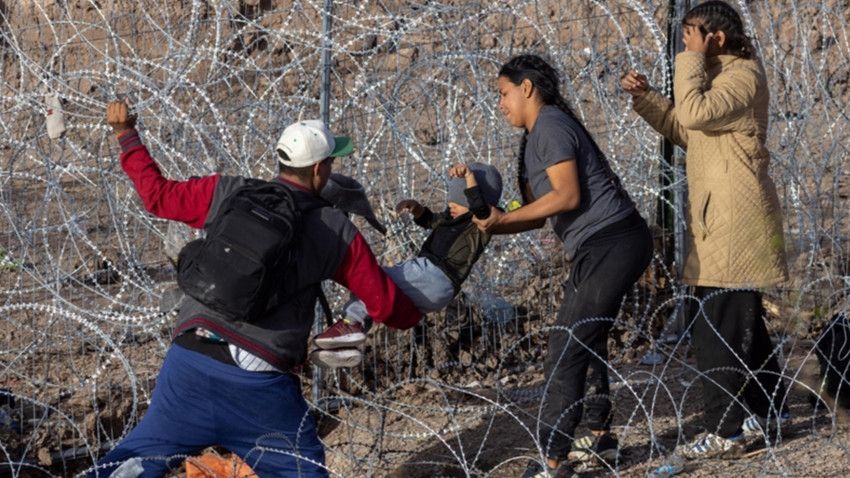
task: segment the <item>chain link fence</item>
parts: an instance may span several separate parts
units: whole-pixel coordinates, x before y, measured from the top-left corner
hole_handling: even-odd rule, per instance
[[[0,100],[0,314],[0,472],[12,476],[72,476],[81,473],[131,430],[147,408],[175,315],[173,256],[196,233],[147,214],[117,162],[120,150],[104,119],[106,102],[127,97],[137,111],[143,138],[165,174],[176,179],[219,172],[271,178],[275,167],[273,147],[281,130],[292,121],[325,116],[333,130],[355,138],[355,154],[334,168],[364,184],[386,235],[353,216],[383,265],[415,255],[426,234],[392,211],[398,199],[413,198],[436,209],[444,205],[448,170],[453,164],[477,161],[495,165],[505,177],[504,203],[517,198],[516,157],[520,134],[498,112],[497,70],[512,55],[534,51],[545,56],[563,73],[563,93],[600,145],[656,234],[656,256],[647,272],[625,299],[609,342],[617,430],[628,451],[618,463],[591,472],[643,477],[696,428],[699,414],[697,374],[687,341],[688,290],[678,279],[685,187],[677,157],[666,153],[658,136],[633,112],[619,80],[628,69],[638,69],[668,95],[681,1],[351,1],[347,2],[248,0],[0,0]],[[495,237],[454,303],[443,313],[430,314],[413,330],[401,332],[378,327],[369,336],[363,366],[320,374],[303,370],[305,394],[316,409],[332,476],[510,476],[522,473],[517,457],[540,456],[534,425],[544,385],[540,360],[570,266],[549,226],[536,232]],[[792,280],[766,293],[767,320],[792,392],[796,439],[736,464],[738,473],[798,475],[812,465],[841,467],[841,460],[821,465],[815,450],[848,453],[835,415],[809,403],[815,343],[834,315],[847,310],[850,171],[848,167],[850,76],[850,15],[845,1],[735,1],[763,57],[771,90],[769,147],[773,155],[772,171],[782,200]],[[338,310],[348,292],[327,283],[331,305]]]

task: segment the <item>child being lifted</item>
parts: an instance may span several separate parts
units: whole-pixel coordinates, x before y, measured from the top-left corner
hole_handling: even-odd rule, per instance
[[[423,314],[443,310],[455,296],[489,242],[491,234],[483,232],[470,220],[474,216],[484,218],[489,216],[491,206],[497,207],[502,193],[502,179],[497,169],[492,166],[480,163],[453,166],[449,171],[448,206],[442,213],[435,213],[415,200],[406,198],[397,204],[395,212],[412,214],[416,224],[431,230],[417,257],[383,268],[388,275],[413,302]],[[354,366],[362,360],[362,354],[358,348],[365,340],[370,320],[364,303],[353,297],[344,307],[344,319],[313,338],[317,349],[310,354],[311,363],[329,368]]]

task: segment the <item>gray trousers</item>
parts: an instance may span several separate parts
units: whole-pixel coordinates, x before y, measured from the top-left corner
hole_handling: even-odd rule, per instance
[[[428,259],[423,257],[416,257],[391,266],[386,266],[382,268],[391,279],[412,301],[422,314],[439,311],[446,307],[455,295],[454,287],[448,276]],[[353,296],[344,307],[345,318],[366,325],[368,316],[364,303]]]

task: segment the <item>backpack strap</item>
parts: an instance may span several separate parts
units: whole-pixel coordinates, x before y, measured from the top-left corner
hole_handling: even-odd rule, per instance
[[[325,199],[319,196],[311,196],[306,204],[300,204],[296,198],[295,203],[302,217],[307,213],[323,207],[332,207],[333,205]],[[323,310],[328,326],[332,325],[333,321],[333,315],[327,298],[323,290],[321,283],[316,285],[318,290],[317,295],[320,304]],[[283,194],[289,194],[294,196],[288,186],[278,180],[273,180],[268,182],[274,184],[282,189],[286,190]],[[276,293],[269,303],[269,309],[276,306],[281,302],[279,297]]]
[[[333,318],[329,303],[325,294],[320,284],[318,294],[318,299],[324,312],[326,320],[327,326],[330,327],[333,325]]]
[[[333,323],[333,315],[327,298],[320,283],[318,286],[318,299],[325,315],[327,325],[330,327]],[[302,209],[301,208],[302,214],[310,211],[324,207],[330,207],[333,205],[321,197],[316,197],[311,203]]]

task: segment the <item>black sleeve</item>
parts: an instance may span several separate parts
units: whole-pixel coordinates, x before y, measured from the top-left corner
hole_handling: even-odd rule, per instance
[[[490,214],[490,207],[484,199],[480,188],[478,185],[471,187],[464,190],[469,205],[469,209],[473,212],[474,216],[480,219],[486,219]]]
[[[424,212],[417,218],[413,220],[417,225],[426,229],[432,229],[434,223],[438,218],[428,207],[424,207]]]

